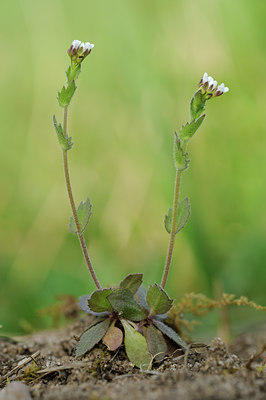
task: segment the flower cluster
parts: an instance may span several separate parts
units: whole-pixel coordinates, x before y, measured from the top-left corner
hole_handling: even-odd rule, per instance
[[[215,80],[210,76],[208,76],[207,72],[205,72],[201,80],[200,79],[199,87],[203,89],[207,95],[208,93],[209,97],[212,97],[213,95],[216,97],[221,95],[229,91],[229,88],[224,85],[224,83],[220,84],[217,88],[217,81]]]
[[[85,43],[78,40],[74,40],[68,50],[68,55],[70,56],[71,60],[74,60],[79,63],[89,54],[94,46],[94,44],[92,44],[89,42],[85,42]]]

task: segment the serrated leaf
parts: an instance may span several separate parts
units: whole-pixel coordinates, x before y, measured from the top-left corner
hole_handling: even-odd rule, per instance
[[[59,106],[64,108],[68,107],[73,96],[75,92],[76,88],[76,86],[74,81],[73,79],[67,87],[63,86],[61,92],[58,92],[58,100]]]
[[[147,293],[147,289],[142,285],[138,288],[137,294],[136,292],[137,299],[139,303],[144,309],[148,310],[149,308],[149,307],[146,300]]]
[[[156,328],[152,325],[149,325],[145,330],[145,335],[148,346],[148,349],[150,353],[154,356],[156,361],[162,361],[165,356],[166,356],[168,348],[165,340],[161,332]]]
[[[125,320],[121,320],[125,333],[125,337],[124,341],[125,345],[126,353],[129,359],[134,365],[143,370],[147,370],[151,363],[152,357],[148,350],[148,346],[144,336],[134,328]]]
[[[206,116],[207,115],[203,114],[196,120],[192,120],[192,122],[188,123],[185,124],[187,125],[183,125],[180,130],[179,135],[178,135],[181,140],[186,141],[192,138],[201,125]]]
[[[175,131],[174,151],[175,161],[175,163],[177,168],[181,171],[183,171],[187,169],[189,165],[190,160],[188,158],[188,154],[186,151],[185,146],[183,142],[179,137]]]
[[[86,312],[90,314],[95,316],[102,317],[109,315],[111,313],[108,311],[100,312],[96,312],[92,311],[88,304],[88,300],[90,300],[92,294],[88,295],[85,295],[80,297],[79,300],[79,307]]]
[[[165,335],[167,336],[176,343],[183,348],[187,349],[187,345],[175,331],[167,325],[160,321],[154,319],[153,322],[156,327]]]
[[[147,298],[146,298],[148,305],[150,308],[150,315],[162,314],[168,312],[172,306],[173,299],[172,301],[164,290],[164,289],[159,286],[159,285],[155,283],[155,284],[149,287],[147,294]]]
[[[137,302],[134,298],[132,293],[129,289],[125,289],[121,288],[122,289],[117,289],[110,294],[107,298],[114,310],[116,310],[119,314],[121,316],[132,321],[136,321],[137,322],[142,320],[147,317],[147,313]]]
[[[82,200],[78,207],[77,211],[79,224],[81,232],[82,234],[85,230],[89,221],[91,214],[91,210],[92,206],[88,197],[84,202]],[[74,234],[78,233],[78,232],[75,221],[73,216],[71,216],[69,225],[70,231]]]
[[[111,320],[108,318],[103,321],[98,323],[98,324],[93,326],[87,330],[82,334],[78,343],[76,347],[76,356],[80,356],[84,354],[93,348],[103,337],[109,328]]]
[[[195,120],[199,118],[202,114],[204,111],[206,102],[206,98],[203,95],[200,88],[200,90],[195,93],[192,98],[190,104],[190,112],[191,120]]]
[[[123,340],[123,332],[119,328],[115,326],[115,320],[110,327],[108,329],[102,340],[103,343],[107,346],[108,350],[113,351],[117,350],[122,344]]]
[[[183,229],[187,222],[190,216],[191,212],[191,206],[189,200],[189,198],[184,198],[178,205],[175,233],[176,234],[181,230]],[[172,208],[169,208],[168,213],[169,214],[165,215],[164,223],[166,231],[169,233],[171,232],[172,226],[173,212]]]
[[[112,311],[112,308],[107,298],[113,291],[113,289],[100,289],[92,293],[90,299],[88,300],[88,304],[90,308],[92,311],[97,312]]]
[[[65,137],[62,126],[60,123],[58,125],[55,115],[53,115],[53,122],[57,136],[60,146],[63,150],[67,151],[71,149],[73,145],[73,144],[71,141],[71,137]]]
[[[120,284],[120,288],[125,288],[129,289],[132,293],[133,295],[135,294],[142,283],[142,280],[143,274],[139,273],[135,274],[130,274],[125,277],[121,282]]]

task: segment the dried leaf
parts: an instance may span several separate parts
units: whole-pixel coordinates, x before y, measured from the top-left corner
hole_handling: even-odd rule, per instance
[[[108,350],[113,351],[117,350],[121,345],[123,341],[123,332],[119,328],[115,326],[115,321],[108,329],[105,335],[102,340],[103,343],[107,346]]]

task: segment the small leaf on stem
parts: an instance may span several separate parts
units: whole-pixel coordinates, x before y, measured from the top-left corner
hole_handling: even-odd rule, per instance
[[[139,273],[135,274],[130,274],[125,277],[121,282],[120,284],[120,288],[125,288],[129,289],[132,293],[133,295],[135,294],[142,283],[142,280],[143,274]]]
[[[180,346],[186,349],[187,347],[187,345],[173,329],[167,325],[160,321],[154,319],[153,322],[156,327],[165,335],[167,336],[176,343]]]
[[[112,310],[112,308],[107,298],[113,291],[113,289],[101,289],[94,292],[93,292],[89,300],[88,299],[88,304],[91,310],[95,312],[113,311]]]
[[[68,107],[73,96],[75,92],[76,88],[76,86],[74,80],[72,80],[70,84],[66,87],[64,85],[61,91],[62,92],[58,92],[58,102],[60,107],[64,108]]]
[[[123,341],[123,332],[119,328],[115,326],[115,320],[110,327],[108,329],[102,340],[103,343],[107,346],[108,350],[113,351],[117,350],[121,345]]]
[[[176,223],[175,234],[176,234],[185,227],[186,224],[190,216],[191,212],[191,206],[189,200],[189,198],[184,198],[178,205],[177,218]],[[165,217],[164,222],[166,231],[169,233],[171,232],[172,226],[173,211],[172,208],[169,208],[168,213]]]
[[[181,140],[186,141],[192,138],[201,125],[206,116],[207,115],[203,114],[197,120],[193,120],[193,121],[182,126],[178,135]]]
[[[79,224],[81,232],[82,234],[85,230],[89,221],[91,214],[91,208],[92,206],[88,197],[84,202],[82,201],[79,205],[77,211]],[[70,222],[69,226],[70,230],[73,234],[77,234],[78,232],[76,224],[73,216],[70,217]]]
[[[190,103],[190,112],[191,120],[195,120],[199,118],[202,114],[204,111],[206,102],[206,98],[200,88],[193,96]]]
[[[93,348],[103,337],[109,328],[111,320],[108,318],[103,321],[98,323],[98,324],[93,326],[87,330],[82,334],[78,343],[76,347],[76,356],[80,356],[84,354]]]
[[[147,343],[144,336],[134,328],[125,320],[121,320],[125,333],[125,340],[124,338],[126,353],[130,361],[136,366],[144,370],[147,370],[151,364],[152,358],[151,354],[149,353]]]
[[[147,302],[150,308],[150,315],[162,314],[168,312],[172,306],[172,304],[173,300],[170,299],[167,294],[159,285],[155,283],[155,284],[149,287],[147,294]]]
[[[161,332],[156,328],[152,325],[150,325],[145,329],[144,330],[146,339],[148,346],[149,352],[154,356],[156,361],[162,361],[165,356],[166,356],[167,352],[167,345],[165,340]]]
[[[59,143],[62,149],[62,150],[67,151],[71,149],[73,145],[73,144],[71,141],[71,137],[65,137],[62,126],[60,123],[58,125],[55,115],[53,115],[53,122],[56,132]]]
[[[146,318],[147,317],[147,313],[137,302],[134,298],[132,292],[128,289],[124,289],[123,288],[114,290],[108,297],[108,300],[113,308],[115,310],[123,317],[130,320],[138,322]]]
[[[175,131],[174,151],[175,160],[176,168],[177,168],[181,171],[183,171],[187,169],[189,165],[190,160],[188,158],[188,154],[186,151],[186,147],[184,143],[179,137]]]

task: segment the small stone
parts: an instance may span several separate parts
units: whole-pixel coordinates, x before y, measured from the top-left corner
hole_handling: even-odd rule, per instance
[[[30,394],[29,389],[26,385],[20,382],[16,381],[12,382],[5,387],[5,388],[0,391],[0,400],[15,400],[13,399],[20,400],[32,400],[32,398]]]

